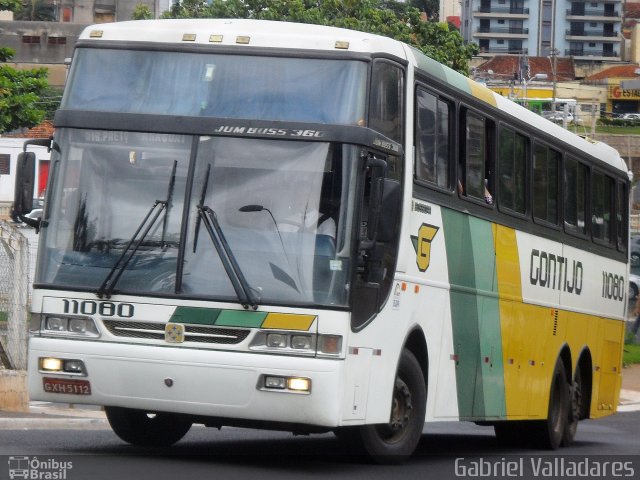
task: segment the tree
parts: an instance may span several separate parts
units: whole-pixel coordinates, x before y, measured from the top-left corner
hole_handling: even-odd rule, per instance
[[[14,16],[15,20],[32,21],[56,21],[56,14],[54,5],[45,2],[45,0],[28,0],[23,4],[22,4],[20,9],[15,10],[15,14]]]
[[[439,19],[439,0],[410,0],[408,3],[412,6],[419,9],[421,11],[426,13],[428,19],[434,19],[445,20],[443,19]]]
[[[14,12],[21,8],[21,0],[0,0],[0,11],[2,10],[6,10]]]
[[[132,14],[132,20],[146,20],[154,18],[153,13],[148,5],[141,3],[136,5]]]
[[[21,128],[30,128],[41,122],[45,115],[45,110],[37,106],[43,91],[48,87],[47,77],[48,73],[46,68],[27,70],[17,70],[7,65],[0,65],[0,133]],[[5,61],[10,60],[15,53],[9,48],[0,48],[0,60]]]
[[[467,44],[457,30],[449,28],[447,24],[430,21],[425,23],[421,17],[421,11],[406,3],[389,0],[213,0],[209,3],[205,0],[178,0],[168,11],[163,14],[163,18],[242,18],[286,21],[334,26],[383,35],[411,44],[429,56],[468,76],[468,62],[478,51],[476,44]]]

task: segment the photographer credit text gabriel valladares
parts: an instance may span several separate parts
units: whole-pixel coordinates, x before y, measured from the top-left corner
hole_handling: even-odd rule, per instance
[[[587,457],[578,459],[572,458],[553,457],[549,458],[541,457],[518,458],[508,459],[504,457],[497,459],[486,459],[481,457],[477,459],[467,459],[463,457],[455,459],[455,477],[482,478],[514,478],[528,476],[544,478],[598,478],[635,477],[634,462],[628,460],[592,459]]]

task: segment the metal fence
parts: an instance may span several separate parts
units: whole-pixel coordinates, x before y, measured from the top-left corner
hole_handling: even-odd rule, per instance
[[[31,280],[29,242],[26,236],[14,225],[5,221],[0,221],[0,352],[1,368],[17,370],[26,370],[27,364],[27,350],[28,324],[30,305],[30,284]]]

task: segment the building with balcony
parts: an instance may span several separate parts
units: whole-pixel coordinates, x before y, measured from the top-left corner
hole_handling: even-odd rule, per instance
[[[463,0],[461,15],[461,32],[465,40],[479,44],[481,56],[512,55],[547,56],[551,55],[570,56],[579,61],[621,61],[621,53],[623,9],[622,0],[616,0],[591,2],[562,0]]]

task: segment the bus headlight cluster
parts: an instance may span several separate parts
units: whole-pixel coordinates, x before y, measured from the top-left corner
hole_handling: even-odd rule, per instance
[[[42,373],[59,373],[83,376],[87,376],[86,368],[83,361],[76,359],[63,359],[51,357],[39,357],[39,371]]]
[[[85,317],[48,316],[45,316],[42,326],[42,331],[43,333],[79,336],[92,337],[99,337],[99,332],[94,322],[91,318]]]
[[[298,332],[284,332],[258,331],[250,344],[250,350],[275,352],[286,354],[294,354],[328,356],[339,356],[342,349],[342,336],[338,335],[323,335],[309,334]]]

